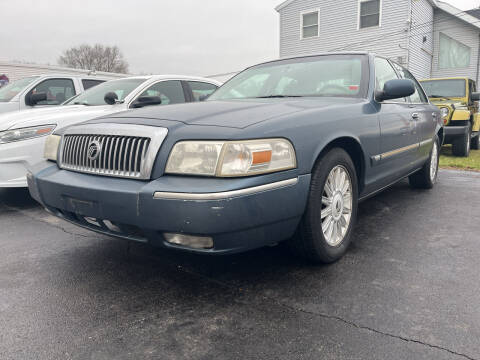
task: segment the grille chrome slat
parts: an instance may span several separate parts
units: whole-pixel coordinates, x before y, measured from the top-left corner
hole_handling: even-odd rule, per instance
[[[62,162],[61,167],[67,169],[98,174],[137,178],[142,178],[141,165],[145,158],[145,154],[150,139],[146,138],[130,136],[120,136],[104,135],[100,136],[88,135],[65,135]],[[99,156],[94,160],[90,159],[88,155],[89,147],[93,141],[98,141],[101,147]],[[138,158],[141,151],[141,159]]]
[[[121,124],[90,124],[71,127],[62,135],[59,163],[60,168],[91,174],[139,179],[149,179],[159,149],[169,130],[165,128],[139,125]]]

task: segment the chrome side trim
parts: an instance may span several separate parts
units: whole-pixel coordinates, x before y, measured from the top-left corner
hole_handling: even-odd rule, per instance
[[[414,144],[400,148],[394,150],[381,154],[381,159],[383,159],[408,151],[413,149],[418,148],[419,144],[417,143]]]
[[[433,142],[433,139],[429,139],[425,140],[421,142],[420,143],[420,147],[427,145]]]
[[[267,184],[246,188],[242,189],[223,192],[209,193],[188,193],[166,192],[155,192],[153,195],[154,199],[185,200],[219,200],[223,199],[248,195],[261,192],[268,191],[280,188],[294,185],[298,183],[298,178],[294,178],[290,179]]]
[[[381,161],[387,159],[391,157],[405,152],[408,151],[419,148],[420,144],[416,143],[411,145],[400,148],[387,152],[377,155],[371,156],[371,159],[372,165],[376,165],[381,163]]]

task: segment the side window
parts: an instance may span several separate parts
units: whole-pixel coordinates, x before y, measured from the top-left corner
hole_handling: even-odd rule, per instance
[[[193,94],[194,100],[195,101],[202,101],[204,100],[214,92],[215,92],[218,87],[217,86],[213,84],[196,81],[188,81],[188,85],[189,84]]]
[[[45,92],[47,96],[47,100],[38,102],[37,105],[58,105],[62,103],[76,94],[74,85],[72,79],[48,79],[38,84],[35,88],[30,91],[32,94]]]
[[[413,81],[415,86],[415,93],[410,96],[410,99],[412,103],[428,103],[428,99],[424,92],[422,88],[416,79],[408,70],[397,64],[393,63],[394,66],[400,74],[401,78],[408,79]]]
[[[387,60],[382,58],[375,58],[375,64],[376,86],[376,91],[382,91],[386,82],[390,80],[398,79],[396,72]],[[404,98],[402,99],[389,100],[389,102],[404,102],[407,100]]]
[[[182,103],[186,103],[185,97],[182,86],[180,81],[174,80],[172,81],[163,81],[156,83],[151,86],[140,95],[140,97],[145,96],[159,96],[162,101],[162,105]]]
[[[104,80],[98,80],[86,79],[82,79],[82,83],[84,90],[87,90],[91,88],[104,82]]]

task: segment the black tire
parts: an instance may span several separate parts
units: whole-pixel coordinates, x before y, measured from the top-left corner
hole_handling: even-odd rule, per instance
[[[316,263],[331,263],[341,258],[345,253],[351,241],[352,232],[357,216],[358,192],[358,182],[355,167],[349,155],[342,148],[334,148],[322,157],[316,164],[312,172],[312,176],[307,207],[296,233],[294,237],[290,240],[289,244],[296,254],[309,260]],[[340,169],[349,176],[351,187],[351,208],[350,221],[344,226],[340,228],[341,232],[346,229],[342,240],[339,235],[340,242],[335,246],[330,245],[325,238],[322,228],[321,212],[324,205],[322,201],[328,176],[334,168]],[[344,197],[339,208],[337,203],[330,205],[334,211],[344,219],[343,214],[344,207],[348,212],[348,208],[343,206]]]
[[[455,138],[452,143],[452,151],[453,155],[461,157],[468,157],[470,152],[471,133],[470,129],[467,134]]]
[[[430,156],[428,160],[424,165],[421,170],[409,176],[409,182],[411,187],[414,188],[429,189],[433,188],[437,180],[438,174],[438,168],[440,153],[440,142],[438,138],[439,137],[435,137]],[[432,161],[436,162],[432,168]],[[434,156],[434,152],[436,152],[436,156]]]
[[[475,150],[479,150],[480,148],[480,131],[476,136],[471,139],[471,149]]]

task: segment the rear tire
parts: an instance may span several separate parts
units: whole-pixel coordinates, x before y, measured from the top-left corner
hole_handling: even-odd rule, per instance
[[[461,157],[469,157],[471,138],[471,129],[469,129],[468,133],[462,136],[460,136],[454,139],[452,143],[452,151],[453,155]]]
[[[438,173],[439,156],[440,142],[438,138],[439,137],[435,137],[429,159],[424,165],[421,170],[409,176],[409,183],[412,188],[431,189],[435,184],[437,179]]]
[[[354,165],[349,155],[342,148],[333,148],[318,161],[313,170],[307,207],[296,234],[289,242],[290,247],[299,255],[315,263],[331,263],[341,258],[346,252],[351,240],[352,232],[357,216],[358,190],[357,176]]]
[[[480,148],[480,131],[476,136],[471,139],[471,149],[475,150],[479,150]]]

